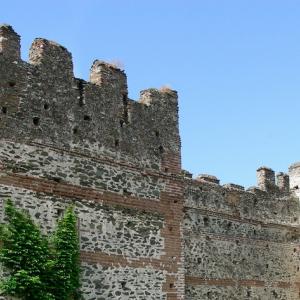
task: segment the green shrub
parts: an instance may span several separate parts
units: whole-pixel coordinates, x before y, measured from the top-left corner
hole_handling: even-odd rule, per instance
[[[11,200],[8,200],[5,206],[5,212],[7,223],[0,226],[0,239],[2,243],[0,250],[0,262],[9,275],[3,279],[0,284],[0,289],[2,294],[16,297],[25,300],[66,300],[78,298],[79,280],[79,243],[76,224],[76,218],[73,208],[68,208],[64,216],[59,222],[56,230],[52,238],[47,238],[43,236],[40,229],[34,223],[28,214],[18,210],[13,204]]]
[[[77,292],[79,288],[79,275],[80,271],[79,266],[79,243],[77,231],[77,221],[72,208],[68,208],[63,218],[58,223],[57,229],[54,235],[53,244],[55,253],[54,258],[55,256],[52,272],[53,272],[51,284],[54,288],[52,292],[56,299],[66,300],[69,299],[75,299],[78,297]]]

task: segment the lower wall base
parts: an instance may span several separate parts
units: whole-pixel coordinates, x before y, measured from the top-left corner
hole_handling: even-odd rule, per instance
[[[242,300],[246,299],[257,300],[271,300],[275,299],[280,300],[299,300],[299,293],[298,289],[289,289],[274,287],[248,287],[238,286],[234,287],[230,286],[225,287],[221,286],[196,286],[186,285],[186,296],[185,300],[205,300],[209,299],[218,300]]]
[[[121,300],[125,300],[129,299],[136,300],[166,300],[166,293],[162,293],[162,288],[166,278],[164,272],[160,270],[156,270],[147,267],[143,268],[117,267],[112,267],[102,266],[98,264],[91,264],[83,263],[82,280],[82,291],[85,300],[106,300],[110,299]]]

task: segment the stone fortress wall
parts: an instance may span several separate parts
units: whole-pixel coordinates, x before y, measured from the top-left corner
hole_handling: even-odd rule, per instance
[[[234,184],[220,186],[216,177],[205,175],[192,179],[189,173],[181,170],[180,139],[178,125],[178,112],[177,93],[169,89],[150,89],[142,91],[138,102],[128,98],[126,76],[122,70],[110,64],[97,60],[92,64],[89,82],[74,77],[71,54],[62,46],[41,38],[34,40],[30,50],[28,63],[20,59],[20,38],[9,25],[1,25],[0,33],[0,217],[3,222],[3,202],[11,197],[17,205],[27,210],[46,232],[53,230],[55,222],[70,203],[74,203],[78,214],[82,268],[82,291],[85,300],[132,299],[194,300],[199,299],[299,299],[300,278],[299,265],[300,242],[298,186],[300,182],[300,165],[291,166],[291,191],[288,174],[278,173],[276,185],[274,171],[264,167],[258,170],[258,187],[246,190]]]
[[[237,300],[242,299],[259,299],[264,300],[271,299],[290,300],[299,299],[300,275],[299,268],[300,250],[299,245],[300,241],[299,220],[300,212],[299,199],[294,192],[289,190],[289,175],[278,173],[276,185],[274,171],[263,166],[257,171],[258,187],[253,187],[245,191],[243,187],[232,184],[220,186],[218,180],[209,176],[200,176],[196,180],[186,179],[184,198],[184,218],[185,268],[186,300],[207,299]]]

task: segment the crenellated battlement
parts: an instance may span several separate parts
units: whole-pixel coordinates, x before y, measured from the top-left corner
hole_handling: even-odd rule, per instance
[[[244,186],[232,183],[220,184],[220,179],[213,175],[201,174],[193,179],[193,175],[187,171],[183,170],[182,175],[185,181],[185,204],[186,209],[207,209],[211,211],[235,215],[252,221],[267,222],[271,222],[285,224],[291,224],[298,227],[300,223],[299,215],[300,211],[300,162],[290,165],[288,173],[280,172],[276,173],[270,167],[262,166],[256,170],[257,184],[246,189]]]
[[[233,183],[221,184],[216,176],[201,174],[194,179],[191,173],[181,169],[180,139],[178,125],[178,93],[168,88],[142,90],[137,101],[129,99],[126,73],[116,66],[97,59],[91,65],[89,80],[74,78],[72,56],[67,49],[57,43],[40,38],[34,40],[30,49],[28,63],[20,58],[20,38],[10,25],[1,25],[0,33],[0,222],[5,222],[3,210],[5,200],[11,197],[17,206],[25,209],[45,232],[51,232],[56,221],[68,205],[73,204],[79,221],[82,279],[81,291],[84,299],[170,299],[174,300],[219,299],[225,300],[240,299],[299,299],[300,216],[300,163],[292,164],[287,175],[264,166],[256,170],[257,186],[248,188]],[[0,279],[4,274],[0,265]]]
[[[11,26],[6,24],[2,24],[4,25],[0,25],[0,51],[1,55],[10,60],[19,60],[21,59],[20,54],[20,36],[16,33],[15,32]]]
[[[264,166],[258,168],[256,172],[257,182],[257,186],[249,187],[246,191],[244,186],[232,183],[226,183],[221,187],[228,189],[234,189],[247,192],[252,192],[257,190],[272,194],[279,194],[285,195],[289,194],[290,190],[297,193],[299,180],[300,167],[300,163],[295,163],[289,167],[289,174],[282,172],[276,174],[271,168]],[[212,186],[220,186],[220,179],[213,175],[205,174],[200,174],[193,180],[195,183],[200,182],[204,183],[213,184]],[[185,179],[189,180],[193,179],[193,175],[187,171],[183,170],[182,175]],[[291,178],[291,184],[290,181],[290,176]]]
[[[139,101],[134,101],[128,98],[126,73],[114,65],[96,59],[91,68],[89,81],[74,78],[73,71],[72,55],[67,49],[57,43],[40,38],[35,39],[31,46],[28,63],[20,60],[20,38],[10,25],[1,25],[0,30],[0,76],[1,88],[0,93],[1,125],[6,129],[1,132],[2,138],[22,140],[67,148],[82,152],[87,152],[97,156],[103,156],[128,162],[152,169],[166,171],[171,169],[163,166],[165,155],[172,155],[178,157],[178,167],[172,168],[171,172],[180,172],[180,142],[178,126],[178,108],[177,93],[169,89],[150,89],[142,91]]]

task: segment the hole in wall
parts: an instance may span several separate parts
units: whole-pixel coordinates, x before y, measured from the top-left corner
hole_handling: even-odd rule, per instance
[[[129,119],[128,106],[128,98],[127,94],[124,94],[123,97],[123,115],[124,121],[127,125],[129,123]]]
[[[275,299],[279,298],[278,297],[278,295],[276,291],[272,291],[272,293]]]
[[[162,154],[164,153],[164,148],[161,144],[158,149],[159,149],[159,153]]]
[[[84,81],[79,79],[77,85],[79,92],[79,101],[78,103],[80,107],[84,106],[85,103],[84,98]]]
[[[117,138],[115,141],[115,147],[118,147],[119,145],[119,140]]]
[[[174,288],[174,283],[170,283],[169,286],[171,289]]]
[[[155,136],[158,137],[159,137],[160,134],[158,130],[155,131]]]
[[[88,115],[84,115],[84,120],[87,121],[91,121],[91,117]]]
[[[294,253],[298,250],[296,248],[293,249]]]
[[[120,127],[122,128],[124,124],[124,120],[120,120]]]
[[[240,244],[239,240],[234,241],[236,242],[236,245],[239,245]]]
[[[64,214],[64,209],[60,208],[58,208],[57,211],[57,216],[60,217]]]
[[[178,204],[178,200],[175,199],[173,202],[176,204],[177,202]]]
[[[2,107],[1,111],[2,111],[3,114],[6,114],[7,112],[7,107]]]
[[[267,265],[266,263],[266,269],[270,268],[269,267],[268,263]]]
[[[205,216],[203,219],[204,225],[204,226],[208,226],[209,224],[209,218]]]
[[[54,177],[52,178],[53,180],[54,181],[58,183],[61,183],[62,179],[58,177]]]
[[[123,191],[123,195],[128,196],[130,196],[132,193],[126,189],[124,187]]]
[[[167,174],[169,172],[169,168],[167,167],[165,167],[164,170]]]
[[[33,119],[33,123],[36,127],[37,126],[40,124],[40,118],[38,117],[33,117],[32,121]]]
[[[78,134],[78,127],[74,127],[73,130],[73,134]]]
[[[126,282],[122,281],[121,284],[122,289],[124,289],[126,285]]]
[[[48,110],[50,106],[49,105],[48,103],[44,103],[44,106],[43,106],[45,110]]]
[[[9,87],[14,87],[16,84],[17,83],[13,81],[9,81],[8,83]]]
[[[247,297],[250,297],[251,295],[251,291],[247,291]]]
[[[298,189],[299,189],[299,186],[297,185],[293,188]]]

